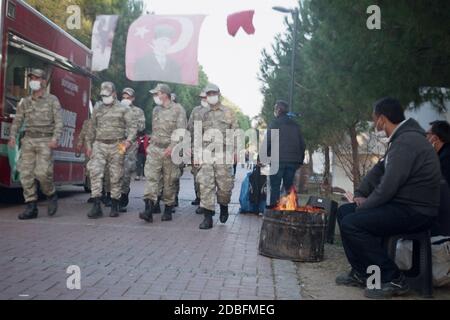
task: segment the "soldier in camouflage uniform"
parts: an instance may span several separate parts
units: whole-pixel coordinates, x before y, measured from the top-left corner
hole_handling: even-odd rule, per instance
[[[92,121],[88,136],[88,148],[87,153],[91,158],[90,162],[91,186],[91,195],[94,199],[94,203],[92,208],[88,215],[89,218],[99,218],[102,214],[100,199],[103,187],[102,184],[106,166],[108,166],[110,178],[112,203],[111,206],[110,217],[119,217],[119,202],[121,195],[121,179],[123,174],[125,153],[132,145],[136,136],[137,128],[133,120],[133,116],[129,109],[120,104],[117,98],[115,87],[113,83],[109,82],[104,82],[101,86],[101,91],[102,101],[94,111],[92,115]]]
[[[45,72],[40,69],[33,69],[29,75],[30,81],[29,85],[32,91],[32,95],[24,98],[19,102],[14,120],[11,127],[9,145],[11,147],[15,147],[16,141],[16,135],[19,129],[24,125],[25,136],[21,141],[21,154],[17,167],[20,174],[20,179],[23,189],[23,193],[27,207],[25,211],[18,216],[20,220],[37,218],[38,212],[37,203],[38,197],[36,184],[35,180],[38,180],[42,191],[49,199],[48,212],[48,216],[53,216],[57,210],[57,196],[53,180],[53,166],[52,149],[57,148],[59,139],[62,132],[63,124],[60,104],[57,97],[46,92],[47,81]]]
[[[215,207],[216,193],[217,195],[217,201],[220,206],[220,222],[225,223],[228,218],[228,206],[231,196],[234,183],[234,178],[232,174],[233,163],[229,163],[225,160],[229,159],[233,162],[233,154],[227,154],[227,152],[234,152],[233,139],[227,139],[226,130],[234,130],[238,128],[236,118],[234,111],[229,108],[222,105],[220,101],[220,90],[215,84],[208,84],[204,90],[207,95],[207,101],[210,107],[204,114],[202,124],[204,133],[212,129],[218,130],[222,133],[223,141],[218,145],[214,145],[215,150],[223,150],[223,160],[210,162],[211,159],[203,159],[197,177],[200,188],[200,209],[204,216],[204,220],[199,227],[201,229],[209,229],[213,227],[213,219]],[[209,147],[212,142],[204,141],[204,147]]]
[[[127,151],[125,156],[124,167],[124,173],[122,179],[122,193],[120,203],[120,212],[126,212],[126,207],[129,201],[128,197],[130,190],[131,177],[134,172],[136,172],[137,166],[137,159],[138,145],[137,140]],[[131,88],[125,88],[122,92],[122,97],[121,104],[128,108],[133,116],[133,120],[137,127],[137,132],[142,133],[145,129],[145,116],[143,110],[133,104],[135,99],[135,91]]]
[[[201,104],[193,109],[190,116],[188,123],[188,129],[191,135],[192,147],[194,143],[194,123],[201,123],[203,118],[204,113],[209,109],[209,105],[206,100],[206,92],[201,92],[199,96],[201,99]],[[194,178],[194,184],[196,199],[190,204],[195,205],[200,205],[200,194],[199,185],[197,179],[197,177],[199,166],[194,164],[192,160],[192,167],[191,172]],[[198,209],[196,213],[201,213]],[[200,138],[202,137],[197,137]]]
[[[90,119],[86,119],[83,123],[82,127],[78,136],[78,138],[76,148],[76,155],[78,158],[81,154],[83,147],[86,151],[87,147],[87,136],[91,120]],[[85,163],[84,161],[85,169],[85,175],[87,181],[89,178],[89,168],[88,164],[90,159],[86,154],[85,156]],[[93,198],[89,198],[87,202],[89,203],[93,202]]]
[[[160,220],[164,221],[172,220],[172,211],[175,204],[176,190],[176,180],[179,179],[180,172],[179,165],[173,163],[171,156],[173,148],[177,145],[178,141],[172,141],[171,137],[173,132],[177,129],[186,129],[186,113],[183,107],[179,104],[173,102],[170,97],[171,91],[169,87],[165,84],[158,84],[155,89],[150,91],[157,106],[153,109],[152,120],[152,133],[149,145],[147,149],[147,158],[145,166],[145,175],[147,179],[147,183],[144,195],[145,207],[145,211],[140,213],[140,218],[148,222],[153,222],[152,214],[161,188],[160,183],[163,182],[163,192],[162,199],[165,204],[165,210]]]

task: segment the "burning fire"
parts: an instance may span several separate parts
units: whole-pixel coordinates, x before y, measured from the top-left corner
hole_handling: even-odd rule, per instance
[[[319,208],[318,208],[310,206],[298,206],[298,198],[297,193],[295,188],[293,187],[290,191],[288,195],[281,197],[277,204],[277,206],[272,210],[281,211],[295,211],[311,213],[320,213],[323,211]]]

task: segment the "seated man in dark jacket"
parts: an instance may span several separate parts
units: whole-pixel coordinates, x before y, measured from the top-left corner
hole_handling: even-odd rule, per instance
[[[275,147],[272,143],[270,129],[279,129],[279,158],[278,163],[274,166],[278,165],[278,172],[269,178],[270,190],[269,208],[275,206],[280,198],[280,192],[281,182],[283,182],[284,191],[289,192],[294,182],[294,177],[297,169],[303,164],[305,151],[305,144],[301,133],[299,124],[288,116],[288,104],[284,101],[280,100],[275,103],[274,112],[275,118],[269,125],[267,133],[267,154],[271,157],[271,150]],[[271,165],[274,165],[273,160]]]
[[[445,121],[434,121],[430,123],[431,127],[429,131],[427,131],[427,138],[438,154],[440,161],[441,171],[444,182],[441,182],[441,191],[441,201],[438,218],[436,220],[431,232],[431,236],[445,235],[446,236],[450,235],[450,124]],[[447,183],[448,186],[442,185],[443,183]]]
[[[428,141],[432,144],[439,156],[442,175],[450,186],[450,124],[445,121],[435,121],[430,123],[431,127],[427,134]]]
[[[439,159],[425,136],[425,132],[414,119],[405,120],[403,109],[397,99],[385,98],[375,103],[373,115],[376,130],[385,132],[389,139],[387,151],[384,156],[365,177],[355,192],[354,203],[341,206],[338,211],[338,218],[343,246],[352,270],[347,274],[336,277],[336,284],[365,287],[366,283],[368,266],[376,266],[380,268],[381,283],[379,288],[365,290],[365,296],[371,298],[385,298],[406,293],[409,289],[404,276],[382,246],[381,238],[398,234],[416,232],[430,228],[438,212],[440,183],[441,174],[439,166]]]

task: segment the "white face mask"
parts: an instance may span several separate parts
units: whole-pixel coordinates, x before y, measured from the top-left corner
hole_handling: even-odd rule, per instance
[[[113,103],[114,99],[114,97],[112,96],[105,96],[107,97],[102,97],[102,100],[105,105],[109,105]]]
[[[386,130],[379,130],[378,127],[378,122],[380,120],[377,120],[377,121],[374,125],[375,132],[375,136],[379,139],[384,140],[388,139],[388,137],[385,131]]]
[[[29,83],[29,85],[32,91],[37,91],[41,89],[41,82],[37,80],[31,80]]]
[[[132,103],[132,101],[128,99],[122,99],[121,102],[122,105],[126,107],[129,107]]]
[[[215,96],[208,96],[207,99],[208,104],[213,105],[213,106],[217,104],[219,101],[219,96],[217,95],[213,95]]]
[[[201,100],[201,106],[206,107],[210,106],[209,105],[207,101],[203,100]]]
[[[153,99],[154,99],[154,103],[159,106],[162,105],[162,101],[158,96],[154,96]]]

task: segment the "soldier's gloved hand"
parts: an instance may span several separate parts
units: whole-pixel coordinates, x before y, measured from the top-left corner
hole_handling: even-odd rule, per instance
[[[58,142],[59,141],[55,140],[52,139],[49,143],[48,145],[50,149],[56,149],[58,146]]]
[[[86,148],[86,153],[87,157],[91,158],[92,153],[92,149],[90,148]]]
[[[128,140],[127,140],[123,143],[125,143],[125,150],[127,150],[131,147],[132,143]]]
[[[15,137],[14,139],[13,137],[9,139],[8,144],[8,145],[10,148],[14,148],[16,144],[16,142]]]

